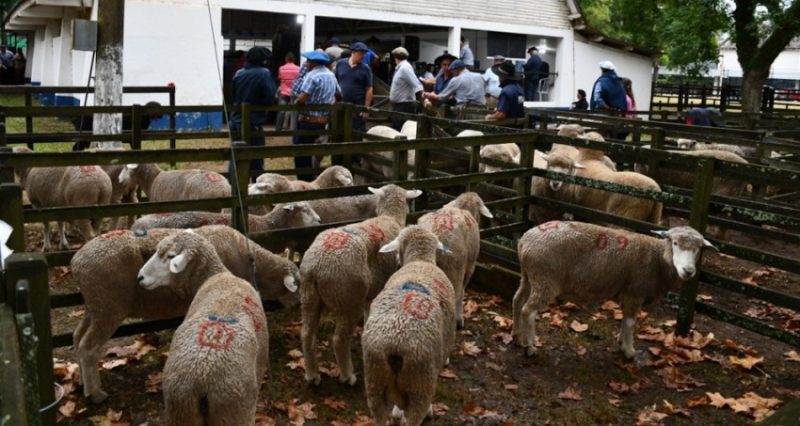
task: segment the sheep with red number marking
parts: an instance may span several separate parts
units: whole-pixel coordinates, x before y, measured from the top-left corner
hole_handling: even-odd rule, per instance
[[[324,308],[330,311],[336,323],[332,344],[340,372],[340,381],[353,386],[356,382],[350,351],[352,334],[362,315],[369,317],[369,303],[380,292],[389,276],[398,268],[394,256],[379,253],[380,246],[396,237],[405,223],[409,209],[406,203],[422,194],[420,190],[407,190],[395,185],[387,185],[378,189],[369,188],[377,197],[377,217],[342,227],[327,230],[319,234],[304,255],[300,268],[301,283],[300,287],[302,310],[302,346],[305,359],[305,378],[310,383],[319,384],[320,378],[316,355],[317,347],[317,336],[321,314]]]
[[[230,184],[221,174],[211,171],[194,169],[165,171],[155,164],[127,164],[119,176],[119,182],[124,183],[132,181],[147,194],[148,201],[196,200],[201,199],[230,197],[232,193]]]
[[[494,217],[477,194],[473,192],[468,192],[458,196],[457,198],[436,211],[422,216],[418,221],[418,225],[434,234],[447,249],[436,257],[436,265],[443,270],[452,284],[456,295],[456,319],[459,327],[464,327],[463,312],[463,299],[465,290],[474,272],[480,248],[480,236],[479,223],[482,216],[489,218]]]
[[[619,342],[626,358],[634,357],[633,332],[637,316],[643,304],[656,300],[696,274],[701,251],[706,247],[715,248],[700,233],[689,227],[676,227],[666,231],[654,231],[661,239],[635,233],[586,223],[551,221],[528,230],[518,242],[518,252],[522,275],[520,286],[513,299],[513,337],[531,356],[535,351],[535,320],[539,312],[557,299],[577,303],[597,303],[614,298],[620,303],[624,315]]]
[[[420,425],[431,409],[431,403],[435,394],[437,377],[454,344],[455,321],[453,288],[445,273],[437,267],[437,249],[447,251],[435,235],[419,226],[411,226],[402,230],[398,237],[381,248],[381,253],[397,253],[403,266],[389,278],[384,288],[373,301],[369,318],[365,322],[362,341],[365,386],[368,405],[376,425],[385,425],[391,416],[392,424]]]
[[[163,238],[182,232],[174,229],[155,229],[146,232],[114,231],[103,234],[92,240],[75,253],[71,261],[71,272],[77,281],[84,299],[86,314],[74,331],[73,340],[79,360],[85,396],[92,402],[99,403],[107,398],[107,393],[103,390],[97,365],[102,347],[126,318],[159,319],[175,318],[185,314],[196,288],[181,290],[161,288],[148,292],[137,284],[137,272],[155,251],[157,245]],[[222,261],[233,274],[241,278],[250,279],[251,275],[250,253],[254,254],[255,278],[256,284],[263,298],[270,300],[278,300],[289,307],[297,301],[298,268],[289,260],[265,250],[234,229],[226,226],[216,225],[199,228],[193,231],[211,241]],[[192,283],[197,286],[202,283]]]
[[[211,242],[189,229],[166,238],[158,244],[156,251],[138,272],[138,283],[147,291],[166,290],[194,296],[184,320],[174,333],[163,374],[163,389],[165,404],[165,425],[245,425],[254,423],[261,381],[268,364],[268,334],[266,318],[258,292],[251,284],[228,271]]]

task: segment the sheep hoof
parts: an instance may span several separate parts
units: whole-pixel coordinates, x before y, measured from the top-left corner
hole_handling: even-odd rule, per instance
[[[89,396],[89,401],[94,404],[99,404],[103,402],[108,398],[108,394],[105,391],[101,390],[97,390],[97,391]]]
[[[348,378],[343,377],[339,377],[341,382],[350,386],[354,386],[357,382],[357,378],[355,374],[351,374]]]
[[[317,374],[317,375],[309,377],[310,376],[306,376],[306,382],[310,385],[315,386],[319,386],[321,382],[321,376]]]
[[[535,355],[537,351],[537,349],[533,346],[529,346],[525,348],[526,354],[526,355],[530,357]]]

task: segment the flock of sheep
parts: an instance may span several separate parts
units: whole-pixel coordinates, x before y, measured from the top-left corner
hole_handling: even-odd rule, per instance
[[[332,345],[342,384],[357,384],[350,351],[353,330],[363,321],[362,345],[367,402],[376,424],[420,424],[430,411],[439,371],[448,363],[458,327],[463,327],[463,293],[473,274],[480,247],[479,223],[493,216],[477,193],[467,192],[408,226],[409,202],[423,193],[387,184],[364,195],[265,206],[249,215],[250,230],[255,231],[349,221],[356,222],[322,231],[303,254],[300,266],[262,247],[230,227],[226,213],[192,212],[147,215],[135,221],[130,230],[112,230],[98,236],[99,220],[78,224],[87,241],[72,259],[71,270],[81,286],[86,314],[73,333],[86,397],[95,403],[106,399],[97,365],[102,347],[126,318],[163,319],[186,316],[174,334],[163,382],[167,424],[225,424],[252,424],[262,376],[268,363],[268,327],[261,299],[277,300],[289,308],[300,299],[305,378],[312,385],[320,384],[317,356],[320,315],[327,310],[335,322]],[[625,357],[634,357],[633,332],[639,308],[694,276],[702,249],[713,246],[690,227],[677,227],[648,236],[586,223],[563,220],[563,213],[535,207],[531,219],[536,224],[517,243],[523,278],[513,301],[513,337],[530,356],[534,353],[536,314],[558,298],[586,304],[617,298],[623,311],[620,345]],[[138,187],[152,200],[194,199],[230,196],[230,186],[220,174],[199,170],[164,171],[152,164],[101,167],[51,167],[17,171],[34,207],[100,204],[134,199]],[[547,154],[536,151],[534,166],[660,192],[659,183],[641,173],[620,171],[603,152],[556,144]],[[534,177],[532,193],[658,224],[661,220],[660,202]],[[271,193],[353,185],[353,175],[343,166],[331,166],[313,182],[291,181],[280,175],[264,174],[250,188],[250,193]],[[484,146],[480,156],[519,164],[519,148],[514,144]],[[601,140],[599,135],[573,125],[560,128],[560,135]],[[736,155],[728,151],[707,148],[696,155]],[[49,249],[49,227],[45,224],[45,250]],[[278,252],[288,247],[278,245],[269,249]],[[61,223],[61,244],[67,244]],[[580,258],[581,268],[570,267]]]

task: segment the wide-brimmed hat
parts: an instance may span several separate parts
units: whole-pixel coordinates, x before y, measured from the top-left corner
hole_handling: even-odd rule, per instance
[[[310,61],[314,61],[323,65],[328,65],[331,61],[331,57],[327,54],[323,52],[313,51],[302,52],[302,56],[306,58]]]
[[[465,68],[466,64],[462,61],[457,59],[451,63],[449,67],[449,71],[453,71]]]
[[[494,65],[491,68],[492,72],[498,76],[510,80],[517,80],[516,70],[514,64],[510,61],[506,61],[502,63]]]
[[[457,59],[459,59],[457,57],[449,53],[445,53],[439,56],[440,57],[435,58],[434,63],[437,66],[441,66],[441,62],[447,59],[451,61],[451,63]]]

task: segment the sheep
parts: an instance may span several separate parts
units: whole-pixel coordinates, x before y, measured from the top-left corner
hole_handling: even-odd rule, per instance
[[[312,209],[319,215],[321,224],[325,224],[368,219],[377,215],[378,197],[374,194],[364,194],[366,195],[349,196],[323,199],[311,200],[308,202]]]
[[[109,176],[112,186],[112,190],[110,200],[111,204],[118,204],[123,202],[134,203],[138,203],[138,198],[136,193],[138,188],[135,182],[131,181],[121,182],[119,176],[125,167],[125,165],[119,164],[109,164],[100,166]],[[122,148],[93,148],[85,151],[89,152],[105,152],[110,151],[119,152],[126,151]],[[119,221],[120,217],[114,217],[110,219],[109,229],[117,229],[119,225]],[[133,222],[133,216],[129,216],[126,224],[128,228]]]
[[[393,424],[420,425],[429,412],[436,388],[437,377],[455,341],[453,288],[446,274],[436,266],[436,249],[445,249],[433,234],[418,226],[411,226],[403,229],[398,237],[380,249],[382,253],[398,252],[403,266],[388,279],[386,285],[373,302],[371,314],[365,323],[362,338],[365,386],[368,405],[376,425],[385,425],[391,414]]]
[[[584,133],[584,129],[581,125],[574,124],[559,125],[557,136],[586,139],[596,141],[604,141],[604,139],[598,132],[592,132]],[[557,153],[569,156],[576,159],[579,155],[579,150],[573,146],[569,145],[559,144],[554,143],[551,148],[548,154],[553,154]],[[613,171],[617,171],[616,164],[607,156],[603,156],[602,160],[605,165]]]
[[[101,348],[126,318],[163,319],[178,317],[186,313],[192,298],[191,294],[162,289],[147,292],[137,284],[137,272],[155,251],[156,246],[161,239],[181,231],[168,229],[154,229],[146,233],[117,230],[99,236],[89,242],[76,252],[71,261],[71,272],[79,284],[85,303],[86,314],[77,327],[73,335],[73,344],[77,350],[86,397],[97,404],[109,396],[102,388],[97,365]],[[217,225],[199,228],[194,231],[211,241],[226,267],[236,276],[250,279],[251,272],[250,251],[254,257],[256,284],[263,297],[290,305],[295,301],[299,277],[297,267],[290,261],[263,249],[230,227]]]
[[[392,128],[387,126],[374,126],[367,131],[368,134],[378,136],[384,139],[408,139],[407,134],[412,134],[411,128],[414,128],[413,132],[414,140],[416,137],[416,121],[413,127],[408,120],[403,125],[404,132],[399,132]],[[392,170],[391,166],[376,164],[362,158],[362,165],[365,169],[374,171],[380,173],[386,177],[392,177]],[[408,164],[412,170],[415,165],[415,150],[408,150]],[[389,160],[393,160],[393,153],[388,151],[386,152],[380,152],[374,153]]]
[[[32,205],[37,208],[87,206],[109,204],[112,193],[112,184],[110,178],[100,167],[90,165],[84,166],[22,168],[16,170],[20,180],[21,185],[25,190]],[[102,218],[76,220],[77,226],[86,242],[91,239],[101,230]],[[51,248],[49,221],[43,221],[43,250],[48,252]],[[66,222],[58,221],[60,233],[59,248],[67,248],[69,243],[66,237]],[[26,147],[15,147],[13,151],[18,153],[33,152]]]
[[[429,213],[419,218],[418,223],[421,227],[433,233],[448,250],[436,257],[436,265],[443,270],[452,284],[456,297],[456,319],[459,327],[464,327],[463,312],[463,302],[464,292],[473,274],[480,249],[480,239],[479,224],[481,215],[490,218],[494,217],[477,194],[473,192],[468,192],[460,195],[454,200],[450,202],[436,212]]]
[[[542,177],[532,176],[531,194],[537,197],[554,199],[562,201],[569,201],[564,198],[566,193],[557,192],[552,190],[548,183],[548,180]],[[532,204],[529,206],[528,219],[533,223],[537,224],[559,219],[563,216],[563,212]],[[533,167],[536,169],[547,169],[547,161],[545,161],[545,154],[535,149]]]
[[[620,335],[621,348],[628,359],[636,355],[633,346],[633,331],[638,312],[643,305],[663,296],[669,290],[675,290],[680,284],[694,276],[701,249],[705,247],[717,249],[698,232],[688,227],[676,227],[666,231],[655,231],[663,240],[630,232],[586,223],[551,221],[528,230],[518,242],[518,252],[522,275],[520,285],[513,299],[513,335],[519,345],[526,349],[527,355],[533,355],[535,348],[533,344],[536,338],[535,321],[538,312],[557,299],[579,303],[600,302],[613,298],[620,302],[624,317]]]
[[[353,182],[353,177],[351,172],[346,167],[336,165],[326,168],[313,182],[307,182],[299,180],[289,180],[284,176],[273,173],[264,173],[258,177],[252,187],[261,193],[270,193],[296,191],[311,190],[336,187],[352,186]]]
[[[393,257],[378,252],[382,244],[395,238],[405,224],[408,211],[407,201],[422,195],[420,190],[407,190],[395,185],[386,185],[379,189],[369,188],[378,198],[377,209],[378,217],[342,227],[327,230],[319,234],[304,255],[300,268],[301,285],[302,347],[305,358],[305,378],[309,383],[320,384],[320,378],[316,356],[317,335],[321,313],[324,307],[331,311],[336,323],[332,344],[340,373],[340,381],[353,386],[356,382],[350,351],[351,336],[363,313],[367,318],[369,303],[383,287],[387,279],[396,270],[397,265]]]
[[[635,170],[640,173],[653,177],[657,181],[665,185],[687,188],[693,188],[696,177],[694,173],[688,171],[669,169],[665,167],[659,167],[655,173],[651,172],[646,164],[636,163]],[[731,197],[740,196],[748,183],[744,181],[721,177],[714,177],[712,181],[712,193],[716,195],[727,196]],[[695,151],[668,151],[670,152],[697,157],[710,157],[719,160],[742,164],[748,164],[747,160],[738,155],[728,151],[710,150],[699,150]],[[646,144],[644,148],[650,148]]]
[[[121,183],[132,181],[145,191],[149,201],[199,200],[198,199],[230,197],[232,193],[230,183],[220,174],[215,172],[197,169],[164,171],[155,164],[127,164],[124,170],[120,173],[119,178]]]
[[[743,148],[736,145],[729,144],[709,143],[698,142],[696,140],[684,138],[677,138],[676,143],[681,150],[698,151],[713,150],[730,152],[742,157],[746,157],[745,151]]]
[[[167,237],[158,244],[156,251],[138,272],[138,282],[146,291],[165,290],[194,296],[185,318],[174,334],[170,346],[170,353],[163,370],[163,389],[165,404],[165,424],[174,426],[190,424],[233,425],[253,424],[261,381],[268,364],[268,331],[266,318],[258,292],[246,281],[230,273],[225,267],[212,244],[205,238],[189,230]]]
[[[521,152],[519,146],[515,143],[507,143],[505,144],[485,145],[480,150],[480,157],[482,160],[489,159],[519,165],[521,158]],[[496,166],[486,164],[481,162],[479,166],[479,172],[484,173],[491,173],[504,170],[503,168]]]
[[[579,205],[632,219],[650,222],[656,224],[660,224],[663,205],[653,200],[614,193],[579,185],[563,185],[561,181],[550,180],[549,185],[554,192],[563,191],[562,199]],[[603,152],[589,149],[579,149],[577,158],[557,152],[543,157],[548,165],[548,169],[559,172],[632,187],[645,190],[660,192],[660,187],[654,180],[642,174],[634,172],[617,172],[608,168],[603,159]],[[598,134],[588,136],[602,139]]]

